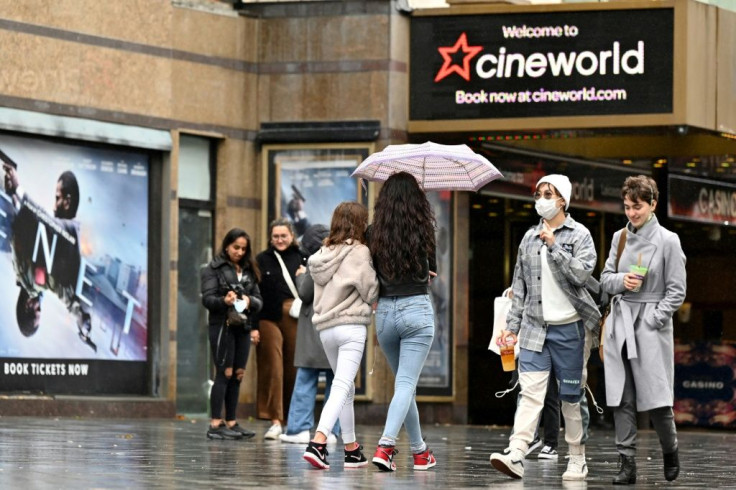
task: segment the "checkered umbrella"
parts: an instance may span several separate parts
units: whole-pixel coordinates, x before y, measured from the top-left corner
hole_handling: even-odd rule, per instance
[[[450,190],[477,191],[493,180],[503,177],[501,173],[489,160],[473,151],[466,145],[445,145],[429,142],[418,144],[389,145],[384,150],[374,153],[364,160],[352,174],[353,177],[358,177],[371,181],[385,181],[395,173],[404,171],[412,174],[424,190]]]

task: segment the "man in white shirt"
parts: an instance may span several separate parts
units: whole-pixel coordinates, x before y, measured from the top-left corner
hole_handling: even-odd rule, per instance
[[[584,366],[597,331],[600,314],[595,302],[585,286],[593,271],[597,258],[594,244],[588,229],[565,213],[570,201],[572,186],[567,176],[552,174],[539,179],[534,196],[536,209],[541,218],[539,224],[527,231],[521,242],[514,271],[512,306],[507,318],[507,328],[498,338],[520,342],[519,369],[520,396],[509,446],[503,453],[492,453],[490,460],[493,467],[513,478],[523,478],[525,454],[534,437],[552,371],[558,384],[570,458],[562,480],[584,480],[588,472],[585,456],[584,432],[580,403],[585,383]]]

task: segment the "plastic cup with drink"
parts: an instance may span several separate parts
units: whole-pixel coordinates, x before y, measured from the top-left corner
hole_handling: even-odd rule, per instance
[[[499,338],[499,347],[503,371],[509,372],[516,370],[515,353],[516,338],[509,334],[505,339]]]
[[[647,273],[648,268],[641,265],[642,259],[641,253],[640,255],[639,253],[638,264],[634,265],[630,265],[630,272],[636,276],[639,280],[639,284],[635,288],[630,291],[634,292],[639,292],[644,279]]]

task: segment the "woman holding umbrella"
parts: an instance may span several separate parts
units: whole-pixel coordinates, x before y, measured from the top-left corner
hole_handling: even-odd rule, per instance
[[[369,246],[379,281],[379,298],[376,313],[376,330],[379,343],[395,376],[394,394],[389,407],[385,427],[372,461],[381,471],[395,471],[396,440],[401,426],[406,425],[415,468],[422,471],[435,466],[436,460],[423,439],[415,397],[417,382],[433,340],[435,327],[433,308],[429,294],[430,279],[436,276],[435,245],[435,219],[425,194],[411,174],[400,172],[390,176],[381,189],[375,204],[373,225],[369,228]]]

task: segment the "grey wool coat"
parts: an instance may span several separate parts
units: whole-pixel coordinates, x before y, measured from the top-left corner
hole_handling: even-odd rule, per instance
[[[625,373],[621,350],[626,345],[627,355],[635,382],[637,411],[644,411],[673,405],[674,393],[674,348],[672,315],[682,304],[686,295],[686,260],[678,236],[660,225],[654,216],[650,221],[634,233],[634,227],[627,223],[627,237],[617,271],[616,266],[617,249],[622,229],[614,234],[609,255],[601,275],[601,289],[612,296],[611,312],[606,320],[604,339],[604,361],[607,404],[614,407],[620,405],[624,386]],[[639,293],[624,289],[623,277],[631,265],[637,265],[641,253],[641,265],[649,268]]]
[[[307,272],[296,277],[296,285],[302,304],[298,321],[296,342],[294,363],[296,367],[319,369],[327,370],[331,369],[322,344],[319,334],[314,327],[312,322],[312,318],[314,311],[313,305],[314,291],[314,282],[308,268]]]

